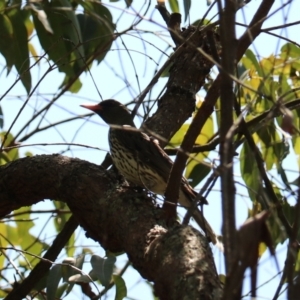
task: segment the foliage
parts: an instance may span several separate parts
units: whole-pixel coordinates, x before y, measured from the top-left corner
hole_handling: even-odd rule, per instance
[[[37,62],[43,59],[48,59],[54,63],[53,67],[57,67],[59,71],[65,73],[65,78],[61,84],[61,88],[65,87],[72,92],[78,92],[81,86],[81,83],[78,78],[83,71],[87,71],[89,67],[94,60],[100,63],[111,46],[113,39],[113,34],[114,26],[110,11],[99,2],[58,0],[54,1],[34,2],[29,3],[25,7],[21,7],[21,3],[16,3],[7,1],[3,1],[0,16],[0,28],[1,32],[0,47],[0,53],[5,57],[7,65],[7,74],[14,65],[19,73],[19,77],[29,95],[32,88],[31,81],[31,69],[28,49]],[[39,58],[33,44],[27,43],[35,32],[45,53]],[[76,13],[79,9],[79,5],[84,13]]]

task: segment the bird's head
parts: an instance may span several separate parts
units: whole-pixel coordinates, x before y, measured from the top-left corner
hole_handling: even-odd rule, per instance
[[[133,127],[135,127],[131,116],[129,111],[128,110],[124,105],[117,101],[112,99],[108,99],[110,100],[105,100],[95,105],[79,105],[90,110],[98,114],[107,124],[114,125],[129,125]]]

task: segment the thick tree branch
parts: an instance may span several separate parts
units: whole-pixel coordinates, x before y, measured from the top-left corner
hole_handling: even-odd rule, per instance
[[[80,225],[87,231],[86,235],[99,242],[106,249],[116,252],[125,251],[134,266],[144,278],[154,282],[156,294],[161,299],[182,299],[186,297],[190,299],[219,299],[221,291],[217,274],[215,270],[211,250],[203,236],[193,228],[175,223],[168,227],[162,217],[161,209],[154,205],[152,199],[144,193],[139,193],[131,188],[122,186],[117,180],[112,172],[106,171],[100,167],[85,161],[56,155],[44,155],[24,158],[0,167],[0,216],[4,216],[14,209],[35,203],[44,199],[59,199],[67,203]]]
[[[209,73],[214,63],[206,58],[196,49],[199,47],[205,52],[211,54],[210,42],[213,37],[218,45],[218,35],[214,32],[213,27],[209,25],[198,30],[193,25],[180,33],[184,41],[175,53],[180,52],[173,61],[173,65],[170,70],[170,74],[165,94],[158,100],[158,109],[153,116],[145,122],[144,127],[154,132],[168,141],[180,127],[188,117],[190,117],[195,107],[195,95],[203,85],[206,77]],[[209,41],[207,37],[208,32],[212,32]],[[163,145],[166,143],[160,143]]]

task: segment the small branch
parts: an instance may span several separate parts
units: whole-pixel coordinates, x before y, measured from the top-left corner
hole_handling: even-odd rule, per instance
[[[180,45],[184,40],[181,34],[180,23],[181,25],[181,14],[179,13],[175,13],[171,14],[169,23],[168,24],[168,29],[171,36],[176,46]]]
[[[288,286],[288,299],[296,299],[299,294],[299,280],[294,279],[298,277],[295,269],[297,264],[297,260],[299,252],[299,243],[297,239],[300,225],[300,192],[298,188],[298,194],[295,212],[294,222],[289,242],[288,249],[287,258],[285,266],[287,278]],[[298,180],[298,187],[299,187],[300,180]]]
[[[157,2],[156,8],[160,13],[166,24],[168,26],[170,19],[170,14],[166,8],[165,3],[164,1],[157,1],[158,3]]]
[[[219,70],[222,79],[222,83],[220,89],[221,113],[220,136],[221,141],[220,148],[220,167],[222,206],[222,211],[223,225],[222,229],[224,241],[225,257],[225,266],[227,274],[230,274],[232,269],[237,247],[236,238],[235,215],[235,189],[233,175],[233,158],[234,154],[233,145],[233,137],[234,133],[233,124],[233,113],[232,109],[234,101],[233,80],[229,75],[234,76],[237,61],[236,60],[236,56],[237,46],[235,32],[235,23],[236,3],[232,1],[225,1],[225,6],[224,10],[219,11],[220,17],[220,33],[222,49],[222,57],[221,61],[222,69]]]
[[[26,278],[19,284],[15,285],[13,289],[5,299],[8,300],[21,300],[25,298],[30,292],[34,287],[43,277],[52,266],[48,261],[55,261],[59,254],[70,238],[76,229],[78,225],[78,223],[73,215],[72,215],[66,223],[64,227],[60,233],[59,232],[52,244],[38,264],[34,268]]]

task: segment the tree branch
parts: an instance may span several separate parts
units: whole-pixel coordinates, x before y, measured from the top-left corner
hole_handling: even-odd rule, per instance
[[[21,284],[15,285],[13,289],[5,299],[6,300],[19,300],[26,298],[26,295],[31,291],[47,272],[51,268],[52,264],[48,261],[55,261],[57,257],[78,226],[78,222],[75,219],[73,215],[72,215],[67,222],[64,227],[62,231],[58,234],[50,247],[45,254],[41,260],[34,268],[28,276],[23,280]]]
[[[35,203],[44,199],[59,199],[67,203],[80,225],[87,231],[86,235],[99,242],[104,248],[113,252],[126,252],[133,265],[145,279],[154,282],[155,292],[160,299],[182,299],[186,296],[190,299],[219,299],[221,292],[220,283],[215,269],[211,250],[204,237],[192,227],[180,225],[174,221],[169,227],[163,218],[161,209],[154,205],[152,199],[144,193],[139,193],[127,186],[122,186],[113,173],[106,171],[100,167],[82,160],[55,155],[43,155],[39,156],[23,158],[0,167],[0,216],[4,216],[14,209]]]
[[[219,11],[220,17],[220,31],[222,50],[222,56],[220,74],[222,79],[222,83],[220,87],[221,118],[220,129],[220,137],[221,141],[220,146],[220,169],[222,205],[222,215],[223,221],[222,232],[224,237],[225,259],[225,264],[226,272],[230,273],[233,263],[235,255],[236,243],[235,212],[235,190],[233,174],[233,158],[234,154],[233,143],[234,130],[232,129],[233,121],[233,108],[234,100],[233,81],[231,76],[234,76],[235,68],[237,62],[236,57],[237,43],[235,33],[235,23],[236,3],[232,1],[226,0],[224,10]]]

